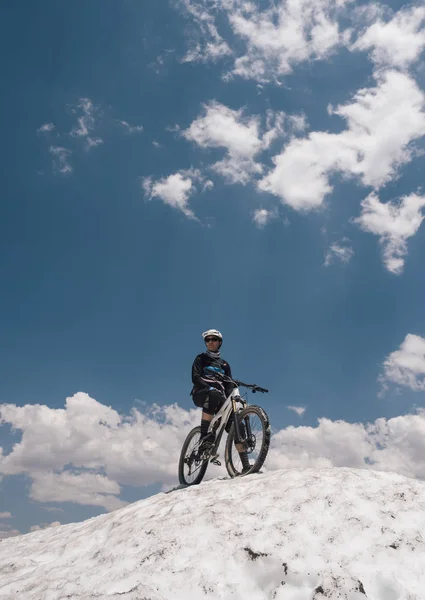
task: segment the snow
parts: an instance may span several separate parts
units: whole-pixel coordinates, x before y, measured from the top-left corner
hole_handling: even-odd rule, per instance
[[[425,483],[392,473],[344,468],[287,469],[234,479],[214,479],[193,487],[160,494],[84,522],[47,529],[0,541],[0,599],[5,600],[188,600],[228,599],[235,600],[320,600],[328,599],[365,600],[416,600],[425,598],[425,544],[422,534],[425,530]]]

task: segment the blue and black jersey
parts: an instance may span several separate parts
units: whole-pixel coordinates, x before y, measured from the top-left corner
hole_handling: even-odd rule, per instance
[[[214,387],[228,396],[234,387],[234,385],[224,380],[228,377],[232,377],[230,365],[226,361],[221,358],[213,358],[204,353],[197,355],[192,366],[192,377],[193,387],[191,395],[197,392],[210,387]]]

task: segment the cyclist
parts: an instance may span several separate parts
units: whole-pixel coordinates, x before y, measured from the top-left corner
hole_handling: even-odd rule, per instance
[[[219,330],[209,329],[202,334],[206,347],[206,351],[196,356],[192,366],[192,377],[193,387],[191,393],[194,404],[202,409],[200,445],[214,442],[214,433],[207,437],[209,425],[213,417],[220,409],[236,385],[227,379],[232,377],[230,365],[220,357],[220,353],[223,337]],[[250,470],[250,465],[247,452],[243,444],[235,444],[241,459],[243,469],[242,474]]]

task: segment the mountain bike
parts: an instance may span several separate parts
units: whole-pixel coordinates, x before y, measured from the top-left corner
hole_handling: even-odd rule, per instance
[[[268,416],[261,407],[248,404],[247,400],[240,395],[239,386],[251,389],[252,393],[260,392],[267,394],[268,390],[255,384],[249,384],[226,377],[226,381],[234,383],[235,387],[220,409],[210,422],[207,436],[200,442],[201,427],[197,426],[190,431],[182,447],[179,462],[179,483],[186,486],[199,484],[205,475],[209,462],[220,466],[218,450],[224,430],[228,433],[225,448],[225,466],[230,477],[242,475],[242,465],[237,446],[247,451],[251,467],[244,475],[258,472],[263,465],[268,452],[270,441],[270,428]]]

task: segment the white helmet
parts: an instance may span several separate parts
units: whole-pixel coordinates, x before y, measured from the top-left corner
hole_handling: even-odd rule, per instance
[[[219,338],[222,343],[223,337],[219,330],[214,329],[210,329],[202,333],[202,336],[204,340],[208,337],[210,336],[214,336]]]

